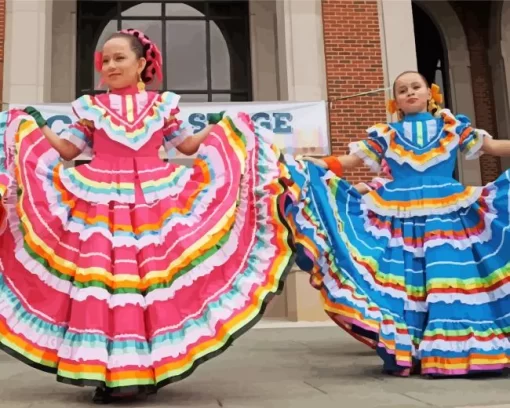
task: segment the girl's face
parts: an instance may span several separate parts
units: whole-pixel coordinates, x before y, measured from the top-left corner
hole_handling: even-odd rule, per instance
[[[140,75],[144,68],[146,63],[144,58],[138,59],[136,55],[133,51],[129,40],[125,38],[113,38],[105,43],[103,50],[102,73],[103,82],[111,89],[121,89],[136,85],[140,79]]]
[[[428,107],[428,103],[431,98],[431,92],[422,77],[417,73],[406,73],[398,78],[395,82],[394,87],[395,97],[398,108],[407,114],[426,112]]]

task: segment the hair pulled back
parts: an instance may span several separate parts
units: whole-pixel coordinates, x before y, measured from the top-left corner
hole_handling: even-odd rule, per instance
[[[146,62],[146,65],[140,75],[143,82],[147,84],[152,82],[157,77],[160,81],[162,78],[162,58],[161,53],[155,43],[152,42],[145,34],[138,30],[132,29],[127,29],[112,34],[107,41],[117,38],[124,38],[129,42],[131,50],[133,51],[137,59],[145,58]]]

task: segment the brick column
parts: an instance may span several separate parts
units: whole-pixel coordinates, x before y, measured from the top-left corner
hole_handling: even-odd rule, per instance
[[[378,3],[374,0],[323,0],[322,5],[323,15],[328,97],[330,100],[384,87],[384,78],[378,9]],[[334,101],[330,107],[330,130],[332,142],[333,154],[346,154],[348,143],[366,137],[365,129],[379,122],[386,122],[385,95],[381,93],[357,97],[341,101]],[[346,178],[353,183],[374,176],[363,166],[351,173],[346,173]]]

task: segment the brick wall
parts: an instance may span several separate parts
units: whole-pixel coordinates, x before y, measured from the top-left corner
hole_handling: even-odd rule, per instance
[[[6,8],[6,0],[0,0],[0,102],[3,102],[3,84],[4,62],[4,54],[5,34],[5,30]]]
[[[374,124],[386,120],[384,93],[357,97],[341,101],[335,101],[335,99],[384,87],[382,55],[377,0],[322,0],[328,96],[330,102],[330,129],[333,151],[337,155],[347,153],[347,143],[366,137],[365,129]],[[346,178],[353,183],[374,176],[363,167],[351,173],[346,173]]]
[[[490,4],[484,1],[449,1],[459,17],[465,30],[470,56],[472,85],[475,103],[476,126],[488,131],[492,136],[497,137],[497,130],[495,108],[495,102],[492,85],[492,78],[488,55],[489,39],[489,27],[492,22]],[[498,177],[502,170],[499,158],[492,156],[484,155],[480,160],[481,167],[482,183],[485,184],[492,181]]]

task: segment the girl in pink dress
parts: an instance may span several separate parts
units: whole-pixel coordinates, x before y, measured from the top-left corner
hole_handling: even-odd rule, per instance
[[[0,113],[0,247],[0,348],[33,367],[55,374],[61,383],[97,387],[94,400],[99,403],[156,392],[158,388],[186,377],[201,363],[217,355],[257,321],[270,297],[280,290],[286,272],[293,258],[289,232],[281,213],[285,175],[278,151],[257,133],[247,115],[223,118],[219,115],[202,131],[194,135],[179,118],[178,94],[149,92],[143,88],[161,73],[162,58],[155,44],[140,32],[129,29],[112,35],[95,62],[110,93],[83,97],[71,103],[78,120],[60,137],[51,131],[41,114],[33,108]],[[158,151],[162,145],[189,155],[199,152],[191,168],[160,161]],[[71,160],[87,149],[93,150],[92,163],[65,169],[60,159]]]

